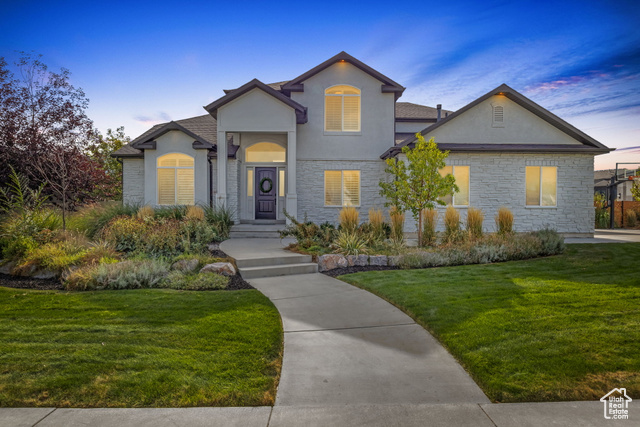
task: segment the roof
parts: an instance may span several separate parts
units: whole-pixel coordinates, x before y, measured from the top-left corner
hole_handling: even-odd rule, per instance
[[[507,85],[502,84],[453,113],[424,129],[419,133],[426,135],[443,125],[455,119],[472,108],[495,95],[503,95],[514,102],[583,144],[573,149],[566,148],[567,152],[591,152],[595,154],[607,153],[614,150],[605,146],[596,140],[524,96]],[[540,144],[447,144],[455,147],[450,151],[503,151],[509,147],[509,151],[518,151],[516,147],[528,147],[528,151],[519,152],[536,152],[543,151],[552,146]],[[403,147],[416,142],[416,137],[412,136],[383,153],[381,158],[387,158],[397,155]]]
[[[437,120],[437,108],[422,105],[408,102],[396,102],[395,112],[396,110],[396,121],[433,121]],[[452,114],[454,111],[445,110],[441,110],[441,117],[443,117],[447,114]]]
[[[405,88],[393,80],[367,65],[343,51],[313,68],[292,80],[282,85],[282,92],[289,96],[291,92],[304,92],[304,86],[303,82],[334,64],[338,62],[347,62],[355,66],[361,70],[382,82],[381,91],[384,93],[395,93],[396,100],[404,93]]]
[[[270,83],[266,83],[265,85],[274,89],[274,90],[281,91],[281,86],[284,84],[288,83],[290,81],[282,81],[280,82]],[[239,88],[234,88],[236,89],[225,89],[223,90],[225,94],[228,94],[238,89]]]
[[[217,142],[217,122],[210,114],[158,124],[148,130],[120,149],[111,154],[112,157],[143,157],[143,150],[146,148],[152,148],[152,142],[158,137],[171,130],[179,130],[194,138],[194,148],[209,148],[214,150]],[[237,150],[237,147],[230,145],[229,156],[233,156]]]

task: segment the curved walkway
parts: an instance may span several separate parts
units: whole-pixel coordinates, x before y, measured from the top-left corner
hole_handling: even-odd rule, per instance
[[[284,330],[284,355],[281,377],[276,399],[276,406],[316,406],[362,404],[472,403],[489,403],[488,399],[465,371],[454,359],[429,333],[396,307],[368,292],[322,274],[320,273],[248,279],[251,284],[271,299],[281,314]],[[233,239],[221,243],[221,249],[233,258],[272,257],[276,254],[291,254],[283,250],[280,239]]]

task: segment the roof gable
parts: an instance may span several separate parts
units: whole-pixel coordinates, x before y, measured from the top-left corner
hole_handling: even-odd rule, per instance
[[[404,87],[376,70],[343,51],[333,57],[327,60],[308,71],[281,86],[282,92],[289,96],[293,92],[304,92],[304,81],[317,74],[334,64],[338,62],[348,62],[373,77],[382,82],[381,91],[384,93],[395,93],[396,99],[400,97],[405,89]]]
[[[271,87],[261,82],[257,79],[254,79],[237,89],[232,91],[215,101],[204,107],[214,118],[217,118],[217,110],[221,107],[249,92],[254,89],[258,89],[275,98],[295,110],[296,117],[296,121],[299,125],[307,122],[307,109],[305,107]]]
[[[530,112],[580,143],[574,148],[559,146],[552,144],[529,145],[509,144],[447,144],[452,146],[444,149],[452,149],[458,151],[516,151],[521,152],[538,151],[567,152],[588,151],[598,154],[612,151],[610,149],[549,111],[524,96],[507,85],[502,84],[453,113],[424,129],[419,133],[426,135],[451,122],[473,108],[495,95],[502,95]],[[385,152],[381,157],[385,158],[399,153],[403,147],[414,143],[417,138],[413,135]]]
[[[131,147],[138,149],[155,149],[155,139],[170,131],[175,130],[181,131],[195,140],[193,144],[194,149],[204,148],[208,149],[213,148],[214,145],[199,135],[186,128],[186,127],[175,121],[172,121],[163,125],[158,125],[151,129],[151,131],[144,134],[131,143]]]

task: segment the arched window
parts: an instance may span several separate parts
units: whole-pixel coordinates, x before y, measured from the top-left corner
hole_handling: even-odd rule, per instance
[[[266,142],[261,142],[251,146],[246,149],[245,154],[245,162],[262,162],[266,163],[277,162],[286,162],[286,149],[277,144]]]
[[[325,90],[325,131],[334,132],[360,132],[361,128],[361,94],[360,90],[354,87],[346,85],[336,85]]]
[[[157,176],[158,198],[158,205],[194,205],[194,159],[188,155],[175,153],[162,156],[157,159]]]

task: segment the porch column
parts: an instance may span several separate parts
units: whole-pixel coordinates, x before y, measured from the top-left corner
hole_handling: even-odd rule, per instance
[[[216,206],[225,206],[227,201],[227,196],[226,192],[227,184],[227,158],[228,154],[226,132],[224,131],[217,131],[217,183]]]
[[[296,137],[296,131],[287,131],[287,184],[286,205],[286,209],[289,215],[290,215],[297,219],[297,201],[296,178],[296,144],[297,146]]]

